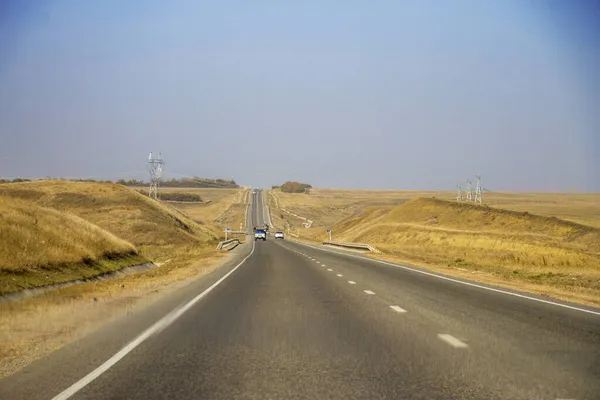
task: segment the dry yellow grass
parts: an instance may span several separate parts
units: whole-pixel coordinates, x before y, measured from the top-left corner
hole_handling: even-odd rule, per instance
[[[0,185],[0,195],[27,200],[39,205],[74,214],[98,226],[135,246],[141,254],[151,259],[170,258],[177,252],[201,246],[207,250],[215,248],[218,239],[214,231],[210,226],[195,222],[170,204],[154,200],[142,195],[131,189],[120,185],[101,183],[50,181],[40,181]]]
[[[48,208],[40,207],[26,200],[21,200],[0,196],[0,294],[5,294],[33,287],[89,277],[147,261],[138,254],[134,246],[91,223],[71,214]]]
[[[381,207],[399,205],[413,198],[424,197],[442,199],[452,201],[456,198],[456,191],[410,191],[376,190],[324,189],[311,189],[310,195],[285,193],[278,190],[268,191],[268,200],[281,208],[285,208],[315,221],[315,226],[327,226],[352,215],[356,212],[370,206],[377,206]],[[499,208],[518,211],[526,211],[532,214],[554,217],[600,228],[600,194],[596,193],[515,193],[491,192],[484,195],[485,204]]]
[[[212,220],[244,196],[243,189],[189,189],[212,202],[200,206],[201,210],[194,215],[196,222],[173,204],[152,200],[131,189],[118,185],[102,183],[51,181],[0,184],[0,197],[4,200],[0,226],[3,232],[0,243],[0,292],[4,293],[42,285],[93,276],[145,261],[178,258],[193,254],[213,252],[222,235],[221,228]]]
[[[280,205],[298,214],[316,220],[312,229],[300,229],[301,238],[310,241],[322,241],[328,238],[325,225],[334,231],[334,240],[371,244],[384,251],[384,258],[436,269],[455,275],[469,274],[470,278],[534,291],[588,304],[600,305],[600,230],[595,227],[595,214],[600,207],[600,195],[512,194],[489,194],[485,199],[499,208],[439,200],[451,194],[442,192],[427,192],[428,197],[408,201],[409,196],[422,192],[390,192],[314,190],[315,199],[308,199],[312,196],[275,193],[276,199],[271,201],[272,206]],[[278,216],[274,221],[280,228],[286,222],[293,226],[301,221],[288,218],[284,220]],[[590,226],[578,224],[552,216],[553,212],[566,219],[578,221],[591,221]],[[513,208],[529,210],[525,213],[504,209]],[[532,215],[535,210],[542,215]],[[281,214],[273,210],[273,215]]]
[[[183,212],[195,221],[200,222],[204,221],[212,226],[214,234],[221,238],[224,233],[224,229],[228,227],[234,230],[238,230],[241,224],[245,229],[245,209],[248,199],[247,195],[249,191],[243,188],[232,189],[179,188],[178,192],[196,194],[202,197],[203,200],[211,200],[210,203],[192,203],[188,204],[178,203],[171,203],[172,206]]]

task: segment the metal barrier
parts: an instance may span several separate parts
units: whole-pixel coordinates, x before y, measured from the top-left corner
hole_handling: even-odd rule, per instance
[[[225,247],[228,246],[233,243],[235,243],[237,247],[241,242],[240,243],[239,239],[230,239],[228,240],[219,242],[217,249],[218,250],[222,250],[224,246]]]
[[[348,243],[324,241],[322,244],[325,245],[333,246],[352,249],[370,251],[376,253],[381,253],[381,251],[376,248],[375,247],[368,244],[352,243]]]

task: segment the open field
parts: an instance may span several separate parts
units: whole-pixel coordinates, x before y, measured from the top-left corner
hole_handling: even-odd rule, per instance
[[[600,194],[490,194],[485,197],[487,203],[494,206],[468,204],[442,200],[451,196],[450,192],[426,192],[428,196],[409,200],[414,193],[423,196],[424,192],[389,192],[314,190],[314,195],[274,193],[276,199],[271,198],[271,207],[280,206],[297,214],[315,220],[312,229],[300,229],[301,239],[316,242],[328,240],[327,227],[333,230],[333,239],[339,241],[372,244],[385,253],[378,257],[423,267],[479,281],[524,289],[530,291],[588,304],[600,305],[600,231],[597,218],[600,213]],[[297,227],[301,221],[273,208],[274,223],[280,229],[286,224]],[[588,225],[576,223],[584,220]]]
[[[171,192],[187,193],[199,195],[205,203],[192,203],[188,204],[180,203],[168,203],[172,206],[180,210],[195,221],[201,223],[213,224],[215,235],[221,238],[226,227],[230,227],[233,230],[238,230],[241,223],[245,229],[245,222],[244,220],[246,203],[248,199],[246,197],[248,190],[242,188],[234,189],[176,188],[165,188],[160,191]]]
[[[409,191],[375,190],[317,189],[311,189],[310,195],[285,193],[277,190],[267,192],[276,196],[278,208],[284,208],[315,221],[315,226],[328,226],[366,207],[373,206],[390,206],[399,205],[411,199],[419,197],[432,197],[448,200],[456,200],[456,191]],[[511,193],[491,192],[484,194],[484,204],[499,208],[520,211],[526,211],[530,213],[558,218],[600,228],[600,194],[596,193]]]

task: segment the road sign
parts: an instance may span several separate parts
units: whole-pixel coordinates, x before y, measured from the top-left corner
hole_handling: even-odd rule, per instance
[[[329,229],[328,228],[327,233],[330,233],[332,231]]]
[[[232,230],[230,228],[226,228],[227,232],[228,231]]]

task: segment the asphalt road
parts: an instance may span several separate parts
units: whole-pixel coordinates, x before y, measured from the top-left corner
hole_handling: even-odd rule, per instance
[[[357,257],[286,241],[275,241],[271,235],[266,242],[258,241],[240,249],[237,261],[193,283],[186,290],[166,298],[141,315],[122,320],[96,334],[63,349],[0,382],[0,399],[47,399],[63,393],[62,398],[95,399],[600,399],[600,311],[571,309],[443,279]],[[253,197],[248,226],[263,224],[265,215],[261,191]],[[160,326],[133,346],[124,347],[159,319]],[[177,318],[160,319],[164,315],[187,304],[187,310]],[[98,367],[116,354],[122,355],[100,372]],[[212,286],[212,290],[199,300],[196,296]],[[80,382],[90,372],[93,379]],[[244,263],[238,263],[252,251]],[[71,392],[63,392],[73,384]]]

